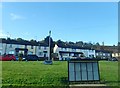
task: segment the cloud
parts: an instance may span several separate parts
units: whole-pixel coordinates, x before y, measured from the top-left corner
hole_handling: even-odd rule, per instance
[[[11,19],[12,20],[16,20],[25,19],[25,17],[23,17],[23,16],[12,13],[10,13]]]

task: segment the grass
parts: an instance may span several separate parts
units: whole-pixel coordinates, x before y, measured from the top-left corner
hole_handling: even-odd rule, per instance
[[[68,86],[68,80],[67,82],[68,77],[67,70],[67,62],[63,61],[55,61],[54,60],[53,65],[44,65],[42,61],[30,62],[30,61],[28,62],[10,61],[2,62],[2,85],[5,86],[17,86],[15,87],[24,86],[32,86],[32,88],[36,86],[44,87],[48,86],[54,88],[52,87],[60,86],[64,86],[62,87]],[[118,82],[118,62],[111,62],[103,61],[99,63],[100,68],[100,72],[101,82],[103,82],[107,84],[109,86],[117,86]]]
[[[3,85],[9,85],[7,84],[11,85],[20,86],[20,85],[23,86],[67,86],[67,83],[64,81],[67,80],[67,62],[54,62],[53,65],[44,65],[43,62],[39,61],[37,62],[3,62],[2,64],[3,66],[2,71],[3,69],[2,74],[3,72],[2,79],[3,77],[2,81]]]
[[[99,67],[100,65],[100,73],[101,81],[104,82],[109,86],[118,86],[118,62],[110,62],[106,61],[104,62],[100,62]]]

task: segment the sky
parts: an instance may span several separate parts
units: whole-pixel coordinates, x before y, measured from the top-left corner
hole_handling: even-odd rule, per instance
[[[19,38],[19,37],[24,39],[29,40],[33,39],[42,40],[47,36],[49,35],[49,30],[51,30],[51,36],[55,42],[60,39],[60,40],[65,41],[70,41],[74,42],[79,41],[95,43],[99,42],[101,45],[103,41],[105,45],[116,45],[118,41],[118,3],[116,2],[2,2],[2,7],[0,3],[0,8],[2,11],[2,27],[0,31],[0,37],[4,37]]]

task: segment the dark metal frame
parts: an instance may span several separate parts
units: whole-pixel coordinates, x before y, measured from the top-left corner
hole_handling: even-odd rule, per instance
[[[28,49],[24,48],[15,48],[15,53],[17,53],[16,56],[18,56],[18,52],[20,51],[24,51],[24,56],[26,57],[28,53]]]
[[[100,75],[99,68],[99,64],[97,60],[92,61],[94,60],[85,60],[83,61],[68,61],[68,81],[71,82],[91,82],[100,81]],[[69,78],[70,74],[69,73],[69,63],[74,63],[74,70],[75,74],[74,72],[75,81],[70,81]],[[76,80],[76,76],[75,67],[75,63],[80,63],[80,69],[81,75],[80,73],[81,77],[81,80],[79,81]],[[81,62],[86,63],[86,68],[87,76],[87,80],[82,80],[82,76],[81,63],[83,63]],[[87,64],[88,63],[92,63],[92,70],[93,80],[89,80],[88,77]],[[97,63],[98,73],[98,78],[99,76],[98,80],[94,80],[94,74],[93,67],[93,63]]]

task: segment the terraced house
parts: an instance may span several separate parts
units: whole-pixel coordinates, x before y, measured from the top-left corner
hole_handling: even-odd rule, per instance
[[[80,47],[72,46],[64,45],[56,44],[54,48],[54,53],[57,53],[58,55],[59,60],[65,60],[70,57],[79,57],[83,56],[91,58],[96,57],[95,50],[90,48]]]
[[[112,57],[112,52],[111,51],[103,50],[96,50],[96,58],[104,59],[108,59]]]
[[[0,55],[7,54],[15,54],[13,55],[18,56],[19,53],[22,53],[24,55],[32,54],[36,54],[38,57],[47,58],[49,56],[48,52],[49,54],[49,50],[48,46],[42,43],[35,44],[29,43],[31,42],[22,43],[15,41],[5,42],[7,41],[2,41],[0,44]]]
[[[47,44],[39,42],[35,43],[32,43],[28,41],[24,42],[14,41],[16,40],[7,41],[5,40],[1,42],[0,45],[0,55],[7,54],[14,54],[16,56],[20,55],[18,54],[21,53],[25,56],[31,54],[33,54],[34,56],[34,54],[41,58],[45,58],[45,59],[49,57],[49,48]],[[53,48],[53,52],[55,55],[56,53],[58,57],[57,60],[66,60],[70,58],[83,57],[93,58],[108,59],[112,57],[112,52],[105,50],[96,50],[92,48],[76,46],[72,45],[68,45],[64,44],[62,45],[58,43],[57,45],[57,42]]]

